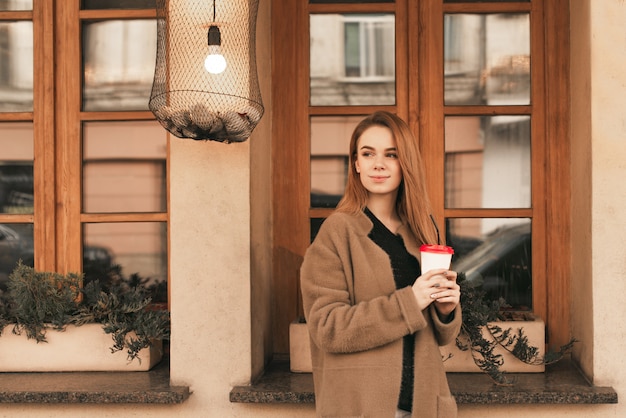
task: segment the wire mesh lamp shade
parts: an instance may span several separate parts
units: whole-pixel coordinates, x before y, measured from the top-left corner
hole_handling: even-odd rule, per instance
[[[259,0],[156,0],[157,12],[157,60],[149,104],[149,108],[164,128],[177,137],[198,140],[212,140],[226,143],[246,141],[262,117],[264,110],[259,88],[256,64],[256,20]]]

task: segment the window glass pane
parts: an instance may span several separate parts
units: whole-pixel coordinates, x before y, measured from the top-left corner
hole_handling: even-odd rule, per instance
[[[319,231],[320,228],[325,219],[326,218],[311,218],[310,221],[310,242],[312,243],[316,236]]]
[[[84,142],[83,181],[83,208],[85,212],[166,212],[166,172],[167,134],[156,121],[141,122],[88,122],[83,125]]]
[[[33,213],[33,189],[34,185],[33,176],[33,127],[31,122],[17,123],[0,123],[0,213],[10,214],[21,213]]]
[[[6,22],[0,22],[0,112],[29,112],[33,110],[33,29],[32,22],[28,21]]]
[[[444,18],[445,105],[524,105],[530,103],[530,22],[528,13],[508,14],[446,14]]]
[[[530,0],[444,0],[444,3],[481,3],[485,2],[496,3],[500,2],[504,3],[509,2],[530,2]]]
[[[350,138],[355,127],[363,118],[363,116],[338,116],[334,117],[311,117],[311,151],[310,155],[311,163],[311,207],[335,207],[344,192],[348,171],[348,155]]]
[[[2,0],[0,3],[0,11],[17,11],[32,10],[33,4],[33,0]]]
[[[455,253],[452,264],[452,270],[466,273],[466,278],[477,285],[482,286],[488,300],[498,300],[502,298],[512,308],[518,310],[530,310],[532,306],[531,221],[526,218],[509,218],[505,219],[487,218],[448,218],[447,222],[447,242],[455,249]]]
[[[92,22],[83,24],[83,69],[84,75],[83,98],[83,110],[88,111],[117,111],[148,110],[148,106],[156,60],[156,22],[152,20],[114,20],[110,21]]]
[[[459,116],[445,118],[445,208],[529,208],[531,204],[531,163],[530,116]]]
[[[89,223],[83,225],[83,271],[85,275],[85,284],[97,279],[104,284],[120,279],[131,279],[131,275],[137,275],[136,279],[145,280],[145,285],[153,290],[153,302],[167,302],[167,228],[164,222],[131,222],[129,223]]]
[[[357,105],[395,105],[395,20],[393,14],[312,14],[310,18],[310,101],[312,106]]]
[[[83,9],[151,9],[155,8],[155,0],[83,0],[81,7]]]
[[[396,1],[394,0],[310,0],[309,3],[314,4],[328,4],[349,3],[393,3]]]
[[[7,285],[8,277],[15,268],[19,260],[22,260],[23,264],[33,266],[33,224],[0,224],[0,293],[7,291]]]

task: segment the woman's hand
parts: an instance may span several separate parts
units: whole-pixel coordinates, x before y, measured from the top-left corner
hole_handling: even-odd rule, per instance
[[[419,307],[423,310],[435,301],[435,306],[440,315],[444,317],[452,313],[460,301],[460,288],[456,281],[458,274],[454,271],[442,269],[437,269],[428,271],[417,279],[412,287],[415,296]]]

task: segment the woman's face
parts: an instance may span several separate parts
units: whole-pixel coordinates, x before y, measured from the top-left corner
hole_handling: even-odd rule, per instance
[[[355,163],[355,167],[363,185],[371,197],[372,194],[379,195],[396,194],[402,179],[402,175],[400,165],[397,154],[396,144],[391,131],[389,128],[375,125],[365,130],[361,135],[357,142],[357,157]]]

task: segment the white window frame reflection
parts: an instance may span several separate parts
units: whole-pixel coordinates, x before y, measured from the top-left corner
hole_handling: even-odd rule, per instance
[[[395,16],[388,14],[382,15],[343,15],[344,39],[344,75],[343,80],[347,82],[368,82],[393,81],[395,77]],[[348,26],[357,24],[358,38],[358,51],[353,51],[347,41]],[[359,74],[355,76],[349,73],[348,69],[350,56],[356,56],[358,60],[357,70]]]
[[[331,14],[310,14],[310,105],[315,106],[368,105],[392,105],[396,103],[395,77],[395,15],[390,13],[364,14]],[[355,74],[346,74],[346,55],[351,55],[355,62]],[[346,25],[355,25],[353,41],[346,41]]]

